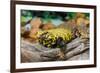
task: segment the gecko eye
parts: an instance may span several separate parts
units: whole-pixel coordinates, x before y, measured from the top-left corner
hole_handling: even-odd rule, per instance
[[[66,43],[64,41],[61,37],[59,37],[56,42],[58,46],[59,48],[60,46],[60,48],[65,46]]]

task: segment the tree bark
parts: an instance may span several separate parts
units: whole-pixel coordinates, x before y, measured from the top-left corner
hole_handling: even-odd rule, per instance
[[[21,45],[21,62],[42,62],[49,61],[53,61],[62,60],[60,59],[59,58],[58,53],[59,55],[60,48],[54,48],[56,49],[50,48],[46,48],[41,45],[37,43],[33,44],[26,41],[22,40]],[[67,48],[65,48],[65,58],[64,56],[65,59],[63,60],[68,60],[73,57],[81,54],[88,50],[89,50],[89,40],[88,39],[84,39],[76,38],[73,40],[67,44],[66,43]]]

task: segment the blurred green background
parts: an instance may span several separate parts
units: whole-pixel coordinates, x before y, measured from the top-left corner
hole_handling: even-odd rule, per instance
[[[27,22],[33,18],[38,17],[40,17],[42,20],[44,25],[45,24],[48,22],[51,22],[55,25],[60,25],[60,24],[64,22],[62,21],[66,21],[71,19],[75,19],[77,14],[77,12],[63,12],[49,11],[42,11],[28,10],[21,10],[21,26],[24,26],[26,22]],[[89,19],[89,15],[90,17],[89,13],[83,13],[87,19]]]

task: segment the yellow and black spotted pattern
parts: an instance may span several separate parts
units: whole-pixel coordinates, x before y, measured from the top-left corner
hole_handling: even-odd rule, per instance
[[[72,32],[70,30],[61,28],[57,28],[55,29],[47,30],[38,32],[38,39],[39,43],[46,47],[53,48],[62,47],[68,42],[72,39]]]

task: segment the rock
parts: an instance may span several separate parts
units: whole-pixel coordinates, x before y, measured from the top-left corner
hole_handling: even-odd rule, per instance
[[[45,24],[44,25],[42,29],[45,30],[53,29],[55,26],[51,23],[53,22],[49,22]]]
[[[89,26],[90,22],[88,21],[90,20],[85,17],[85,14],[81,13],[77,13],[76,16],[75,20],[76,18],[76,24],[78,25],[82,25],[82,24],[86,26]]]
[[[76,18],[81,18],[79,17],[84,18],[85,16],[85,14],[83,13],[78,12],[76,15]]]
[[[37,18],[32,19],[30,23],[31,25],[30,36],[29,34],[30,38],[32,38],[34,40],[38,39],[37,38],[37,34],[36,36],[37,32],[41,29],[38,27],[40,27],[42,23],[41,19],[36,17]]]
[[[64,22],[64,23],[59,25],[58,27],[61,28],[66,28],[72,30],[74,29],[72,28],[75,28],[77,26],[75,20],[76,19],[71,19],[73,20],[70,20],[66,22]]]
[[[39,27],[42,23],[42,22],[41,18],[37,17],[36,17],[32,19],[30,23],[33,29],[34,28],[39,28]]]

